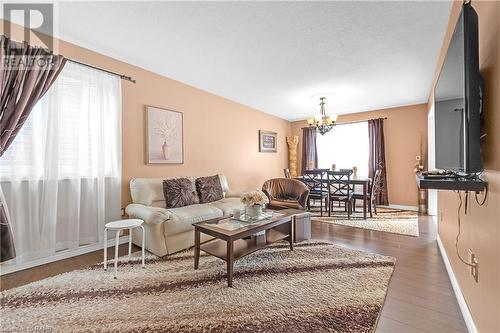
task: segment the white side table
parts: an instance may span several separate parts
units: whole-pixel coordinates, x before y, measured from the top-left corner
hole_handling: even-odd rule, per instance
[[[142,268],[145,268],[145,251],[144,247],[145,243],[145,233],[143,225],[143,220],[137,219],[124,219],[111,222],[105,224],[104,235],[104,270],[107,270],[107,230],[116,230],[115,252],[114,271],[114,277],[116,280],[117,276],[118,254],[120,231],[127,229],[129,230],[129,255],[128,259],[130,260],[131,256],[132,240],[132,229],[136,228],[138,227],[142,229]]]

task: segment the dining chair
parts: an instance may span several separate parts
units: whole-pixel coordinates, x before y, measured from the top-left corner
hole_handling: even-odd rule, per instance
[[[285,178],[291,178],[291,174],[289,169],[287,168],[285,168],[283,169]]]
[[[352,175],[353,171],[352,169],[347,169],[341,168],[338,170],[337,171],[346,172],[351,172]],[[350,184],[351,189],[351,193],[352,191],[354,194],[355,186],[352,184]],[[338,205],[338,207],[341,207],[341,203],[339,200]],[[353,207],[353,211],[355,211],[355,207]],[[332,171],[336,171],[336,170],[334,170]]]
[[[342,171],[328,171],[327,174],[328,203],[328,216],[331,216],[331,212],[333,208],[333,202],[340,202],[344,203],[349,219],[352,212],[352,206],[353,202],[351,186],[350,182],[350,178],[352,174],[352,170],[346,170]]]
[[[375,171],[374,178],[370,182],[367,195],[368,197],[368,209],[371,217],[373,217],[373,212],[374,210],[376,215],[376,206],[375,202],[376,196],[380,191],[381,187],[381,178],[382,170],[379,169]],[[356,200],[363,200],[364,196],[362,192],[353,192],[353,201],[354,199],[353,207],[357,206],[356,205]]]
[[[311,200],[320,200],[320,215],[323,216],[323,200],[325,204],[325,212],[327,204],[328,194],[325,182],[326,181],[325,176],[327,172],[326,170],[314,169],[316,170],[304,170],[302,174],[302,179],[301,179],[308,188],[310,192],[307,203],[307,207],[310,212],[311,206],[310,204]]]
[[[368,179],[367,191],[366,196],[367,194],[367,198],[368,210],[370,214],[370,218],[374,217],[373,216],[371,208],[372,206],[371,202],[372,200],[372,196],[373,190],[372,192],[373,185],[373,181],[372,179]],[[353,195],[353,212],[357,211],[356,210],[356,200],[364,200],[364,195],[363,191],[359,192],[356,192],[356,188],[354,188]]]

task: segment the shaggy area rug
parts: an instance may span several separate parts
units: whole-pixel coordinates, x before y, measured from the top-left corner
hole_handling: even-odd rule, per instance
[[[373,214],[371,219],[368,212],[367,220],[363,219],[363,214],[362,207],[357,207],[357,210],[351,216],[350,221],[347,217],[347,212],[342,208],[335,207],[335,211],[328,218],[327,213],[323,213],[323,217],[319,217],[319,212],[315,212],[313,216],[313,220],[330,223],[354,227],[392,233],[419,237],[418,216],[417,212],[411,211],[377,207],[377,214]]]
[[[10,332],[39,330],[54,332],[297,332],[373,332],[383,305],[395,262],[394,258],[342,248],[325,242],[311,241],[297,244],[294,251],[289,251],[287,243],[278,243],[235,262],[234,288],[227,288],[225,275],[227,265],[222,260],[202,254],[199,270],[194,270],[192,249],[165,258],[147,257],[146,269],[141,269],[138,257],[128,264],[124,258],[119,266],[118,279],[113,279],[112,269],[106,272],[99,266],[71,272],[6,291],[1,293],[1,330]]]

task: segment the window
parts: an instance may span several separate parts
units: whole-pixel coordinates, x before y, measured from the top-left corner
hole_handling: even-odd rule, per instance
[[[53,255],[58,251],[75,249],[79,246],[101,242],[104,223],[121,217],[121,93],[120,78],[80,65],[68,62],[46,94],[36,105],[22,128],[0,160],[0,188],[4,195],[12,229],[17,256],[11,264],[17,264]]]
[[[355,165],[358,170],[357,174],[358,178],[363,178],[368,177],[369,138],[368,137],[368,122],[359,122],[357,123],[336,125],[331,131],[323,135],[317,135],[318,167],[331,169],[333,163],[336,165],[336,170],[343,169],[352,169]]]
[[[106,96],[103,92],[113,88],[112,81],[117,79],[101,72],[71,63],[68,63],[49,91],[34,108],[9,149],[5,152],[1,162],[0,175],[4,178],[40,179],[44,177],[47,159],[57,157],[57,175],[57,179],[90,178],[103,171],[108,177],[113,173],[114,161],[116,153],[112,146],[117,144],[115,136],[117,128],[114,119],[120,119],[120,114],[113,114],[113,110],[120,109],[120,100],[111,95]],[[111,152],[101,156],[102,151]]]

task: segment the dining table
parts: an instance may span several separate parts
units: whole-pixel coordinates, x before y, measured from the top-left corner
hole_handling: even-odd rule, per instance
[[[368,201],[369,200],[368,193],[371,181],[371,179],[369,178],[352,178],[354,179],[349,179],[348,183],[352,185],[353,185],[353,189],[356,185],[358,185],[362,187],[363,205],[363,219],[367,219]],[[299,180],[304,181],[304,177],[302,176],[298,176],[294,178]],[[321,182],[326,184],[328,183],[328,179],[322,179]]]

